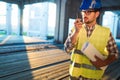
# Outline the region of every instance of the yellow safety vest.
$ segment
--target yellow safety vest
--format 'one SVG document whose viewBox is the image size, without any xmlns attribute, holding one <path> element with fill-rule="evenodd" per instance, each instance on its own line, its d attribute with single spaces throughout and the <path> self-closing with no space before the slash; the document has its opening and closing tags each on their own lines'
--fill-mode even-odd
<svg viewBox="0 0 120 80">
<path fill-rule="evenodd" d="M 95 67 L 85 55 L 81 54 L 80 50 L 81 50 L 83 44 L 88 41 L 89 42 L 102 54 L 107 56 L 108 54 L 105 50 L 110 34 L 110 29 L 105 27 L 103 27 L 99 25 L 95 25 L 95 28 L 90 37 L 88 39 L 87 35 L 84 25 L 83 25 L 79 33 L 79 36 L 77 40 L 78 40 L 75 48 L 72 52 L 71 56 L 71 60 L 70 71 L 69 69 L 70 73 L 70 76 L 78 78 L 80 76 L 82 76 L 88 78 L 97 79 L 101 79 L 102 75 L 103 75 L 104 71 Z"/>
</svg>

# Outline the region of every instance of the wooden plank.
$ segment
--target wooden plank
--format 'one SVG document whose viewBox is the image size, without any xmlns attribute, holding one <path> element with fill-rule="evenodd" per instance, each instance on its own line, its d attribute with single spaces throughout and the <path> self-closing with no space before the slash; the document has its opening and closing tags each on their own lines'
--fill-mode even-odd
<svg viewBox="0 0 120 80">
<path fill-rule="evenodd" d="M 52 73 L 51 71 L 50 74 L 51 75 L 45 76 L 42 78 L 40 79 L 47 80 L 55 80 L 55 78 L 62 76 L 62 77 L 66 75 L 65 74 L 69 75 L 69 70 L 68 72 L 69 68 L 65 68 L 67 69 L 63 68 L 65 69 L 63 70 L 58 69 L 60 70 Z M 38 79 L 39 79 L 39 78 L 38 77 Z"/>
<path fill-rule="evenodd" d="M 65 77 L 66 75 L 64 73 L 61 75 L 59 75 L 59 72 L 61 72 L 60 69 L 65 71 L 65 67 L 67 69 L 66 72 L 67 75 L 68 73 L 69 62 L 65 62 L 63 63 L 62 63 L 55 65 L 40 69 L 35 70 L 31 70 L 19 73 L 8 76 L 1 78 L 3 80 L 9 80 L 7 79 L 11 80 L 43 80 L 45 79 L 46 80 L 50 80 L 48 79 L 49 77 L 50 76 L 54 76 L 52 77 L 57 76 L 61 76 Z M 45 78 L 40 79 L 42 78 L 41 77 L 43 77 Z M 57 75 L 52 75 L 55 74 Z M 54 79 L 57 80 L 59 79 Z M 51 80 L 53 80 L 52 78 Z M 58 73 L 55 73 L 56 72 Z"/>
<path fill-rule="evenodd" d="M 54 77 L 54 80 L 69 80 L 69 72 L 68 70 L 70 69 L 65 70 L 68 71 L 66 74 L 65 72 L 63 76 L 63 74 L 60 76 Z"/>
<path fill-rule="evenodd" d="M 48 71 L 47 72 L 47 73 L 43 71 L 43 73 L 33 77 L 35 78 L 33 79 L 38 80 L 54 80 L 54 78 L 61 76 L 65 74 L 68 74 L 69 66 L 69 62 L 68 64 L 64 64 L 64 65 L 60 67 L 61 66 L 55 67 L 53 67 L 55 68 Z M 48 70 L 48 69 L 47 68 L 47 70 Z M 35 75 L 36 75 L 36 74 L 35 73 Z"/>
<path fill-rule="evenodd" d="M 17 52 L 11 55 L 12 54 L 0 56 L 0 64 L 3 64 L 16 62 L 21 61 L 27 59 L 31 59 L 40 57 L 44 56 L 55 55 L 61 53 L 59 54 L 63 53 L 61 54 L 66 54 L 66 53 L 59 49 L 54 49 L 50 50 L 43 51 L 29 52 Z M 48 52 L 49 52 L 49 53 L 48 54 Z"/>
<path fill-rule="evenodd" d="M 16 62 L 11 63 L 7 64 L 9 63 L 1 65 L 0 64 L 0 69 L 1 69 L 0 73 L 0 77 L 7 75 L 13 74 L 19 72 L 31 69 L 45 65 L 51 64 L 57 62 L 62 61 L 70 58 L 68 57 L 70 56 L 66 56 L 68 55 L 61 53 L 56 54 L 58 55 L 52 55 L 41 57 L 36 58 L 32 59 L 24 60 Z"/>
<path fill-rule="evenodd" d="M 48 49 L 55 48 L 53 49 L 57 48 L 59 48 L 54 45 L 50 44 L 35 44 L 33 45 L 20 45 L 6 46 L 1 46 L 0 49 L 0 53 L 5 53 L 3 54 L 13 52 L 24 51 L 37 50 Z"/>
</svg>

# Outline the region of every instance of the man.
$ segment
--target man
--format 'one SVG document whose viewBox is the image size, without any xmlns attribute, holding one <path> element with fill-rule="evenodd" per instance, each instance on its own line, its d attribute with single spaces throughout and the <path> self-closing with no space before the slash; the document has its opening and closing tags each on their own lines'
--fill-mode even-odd
<svg viewBox="0 0 120 80">
<path fill-rule="evenodd" d="M 70 34 L 66 40 L 64 46 L 65 44 L 65 51 L 68 53 L 72 52 L 71 53 L 71 58 L 70 71 L 69 69 L 70 75 L 70 79 L 73 80 L 101 80 L 105 70 L 100 68 L 107 65 L 108 65 L 114 61 L 118 58 L 118 50 L 114 39 L 113 38 L 109 28 L 98 25 L 96 21 L 100 13 L 101 5 L 101 4 L 100 0 L 84 0 L 81 5 L 80 7 L 82 18 L 82 20 L 78 19 L 75 20 L 73 29 L 72 29 Z M 92 60 L 86 56 L 88 55 L 81 51 L 81 50 L 83 46 L 86 42 L 88 42 L 94 46 L 100 53 L 100 55 L 102 55 L 106 57 L 104 60 L 100 58 L 101 57 L 94 55 L 93 57 L 97 60 Z M 97 54 L 96 52 L 95 54 Z M 91 54 L 92 56 L 92 53 Z"/>
</svg>

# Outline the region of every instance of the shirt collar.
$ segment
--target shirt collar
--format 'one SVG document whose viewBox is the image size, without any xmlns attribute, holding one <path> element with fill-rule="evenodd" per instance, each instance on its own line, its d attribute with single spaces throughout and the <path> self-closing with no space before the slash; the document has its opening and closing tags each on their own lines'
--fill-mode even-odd
<svg viewBox="0 0 120 80">
<path fill-rule="evenodd" d="M 94 30 L 95 28 L 95 26 L 89 27 L 87 27 L 86 25 L 84 26 L 86 30 Z"/>
</svg>

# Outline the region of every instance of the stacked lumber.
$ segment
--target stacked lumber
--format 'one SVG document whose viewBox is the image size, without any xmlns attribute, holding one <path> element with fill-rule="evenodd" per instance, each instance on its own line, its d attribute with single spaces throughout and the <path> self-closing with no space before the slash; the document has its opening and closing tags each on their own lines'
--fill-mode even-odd
<svg viewBox="0 0 120 80">
<path fill-rule="evenodd" d="M 17 44 L 17 40 L 15 44 L 8 43 L 10 42 L 8 41 L 12 42 L 12 40 L 7 40 L 7 45 L 2 44 L 0 48 L 0 80 L 68 80 L 69 74 L 68 69 L 69 71 L 69 66 L 70 62 L 69 60 L 70 56 L 67 54 L 61 49 L 59 49 L 56 45 L 48 44 L 41 44 L 40 42 L 36 44 L 37 43 L 23 44 Z M 19 40 L 18 41 L 19 43 Z"/>
</svg>

